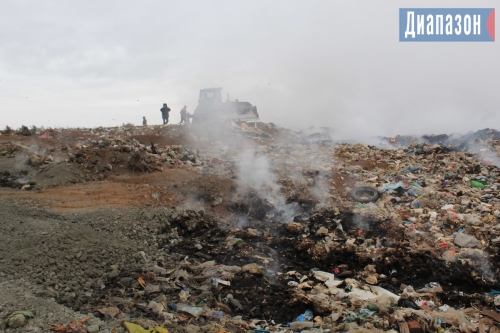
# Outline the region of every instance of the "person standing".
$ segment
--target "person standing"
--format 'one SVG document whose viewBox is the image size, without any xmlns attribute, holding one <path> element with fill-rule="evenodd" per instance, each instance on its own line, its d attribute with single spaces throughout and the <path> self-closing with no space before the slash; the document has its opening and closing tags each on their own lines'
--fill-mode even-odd
<svg viewBox="0 0 500 333">
<path fill-rule="evenodd" d="M 169 118 L 170 107 L 169 109 L 166 103 L 164 103 L 162 108 L 160 110 L 162 114 L 163 124 L 168 124 Z"/>
<path fill-rule="evenodd" d="M 186 123 L 187 123 L 187 106 L 185 105 L 180 111 L 181 116 L 181 120 L 179 124 Z"/>
<path fill-rule="evenodd" d="M 143 116 L 143 126 L 147 126 L 147 121 L 145 116 Z"/>
</svg>

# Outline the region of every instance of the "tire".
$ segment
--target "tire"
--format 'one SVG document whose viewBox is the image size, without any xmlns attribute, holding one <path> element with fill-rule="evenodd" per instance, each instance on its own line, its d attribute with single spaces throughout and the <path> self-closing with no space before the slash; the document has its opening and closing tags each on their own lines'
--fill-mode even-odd
<svg viewBox="0 0 500 333">
<path fill-rule="evenodd" d="M 353 200 L 357 202 L 364 203 L 374 202 L 378 200 L 380 197 L 378 190 L 376 188 L 365 186 L 361 187 L 357 187 L 353 188 L 350 192 L 350 195 Z"/>
</svg>

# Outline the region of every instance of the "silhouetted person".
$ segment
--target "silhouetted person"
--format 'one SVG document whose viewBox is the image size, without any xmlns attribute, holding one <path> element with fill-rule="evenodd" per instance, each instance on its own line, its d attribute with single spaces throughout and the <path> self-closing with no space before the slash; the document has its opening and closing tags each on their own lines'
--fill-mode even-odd
<svg viewBox="0 0 500 333">
<path fill-rule="evenodd" d="M 145 116 L 143 116 L 143 126 L 147 126 L 147 121 Z"/>
<path fill-rule="evenodd" d="M 164 103 L 162 108 L 160 110 L 162 114 L 163 124 L 168 124 L 169 118 L 170 107 L 169 109 L 166 103 Z"/>
<path fill-rule="evenodd" d="M 187 114 L 187 108 L 185 105 L 180 111 L 181 116 L 181 120 L 179 124 L 182 124 L 184 121 L 184 123 L 188 123 Z"/>
</svg>

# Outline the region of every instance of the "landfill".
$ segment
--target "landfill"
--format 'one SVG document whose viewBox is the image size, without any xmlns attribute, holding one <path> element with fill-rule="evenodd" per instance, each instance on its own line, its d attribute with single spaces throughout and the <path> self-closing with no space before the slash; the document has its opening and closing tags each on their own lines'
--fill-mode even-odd
<svg viewBox="0 0 500 333">
<path fill-rule="evenodd" d="M 500 132 L 488 129 L 464 135 L 400 136 L 393 138 L 374 138 L 369 144 L 338 141 L 329 127 L 295 131 L 264 123 L 232 122 L 218 126 L 125 126 L 110 128 L 5 128 L 0 137 L 0 329 L 6 332 L 207 332 L 222 333 L 305 332 L 499 332 L 500 328 L 500 168 Z"/>
</svg>

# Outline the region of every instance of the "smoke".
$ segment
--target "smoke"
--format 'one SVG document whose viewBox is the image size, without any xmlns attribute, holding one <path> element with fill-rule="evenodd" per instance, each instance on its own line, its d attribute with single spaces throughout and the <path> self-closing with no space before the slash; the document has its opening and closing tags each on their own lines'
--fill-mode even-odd
<svg viewBox="0 0 500 333">
<path fill-rule="evenodd" d="M 237 227 L 243 227 L 249 224 L 249 221 L 246 216 L 240 215 L 239 214 L 236 218 L 235 225 Z"/>
<path fill-rule="evenodd" d="M 478 158 L 486 164 L 491 164 L 497 167 L 500 167 L 500 158 L 498 154 L 500 153 L 500 147 L 497 151 L 497 147 L 490 145 L 476 143 L 472 143 L 467 145 L 467 149 L 472 152 L 476 154 Z"/>
<path fill-rule="evenodd" d="M 57 164 L 62 162 L 66 159 L 61 158 L 63 157 L 57 156 L 53 156 L 51 155 L 52 158 L 54 163 L 55 163 Z"/>
<path fill-rule="evenodd" d="M 281 192 L 281 187 L 277 184 L 278 177 L 272 172 L 268 158 L 264 155 L 259 155 L 252 151 L 245 151 L 237 156 L 236 160 L 237 174 L 237 180 L 239 188 L 237 195 L 242 196 L 246 195 L 252 190 L 256 192 L 258 197 L 270 203 L 280 213 L 277 219 L 283 222 L 292 220 L 297 211 L 295 204 L 287 204 L 285 196 Z"/>
<path fill-rule="evenodd" d="M 332 138 L 332 133 L 330 128 L 318 128 L 310 127 L 299 133 L 291 133 L 283 128 L 282 131 L 297 136 L 293 139 L 284 135 L 277 135 L 279 141 L 285 142 L 277 148 L 278 155 L 271 151 L 273 164 L 279 170 L 280 176 L 293 182 L 300 197 L 308 197 L 321 203 L 325 203 L 331 200 L 330 195 L 331 187 L 330 183 L 332 168 L 335 162 L 335 144 Z"/>
<path fill-rule="evenodd" d="M 335 146 L 331 136 L 331 128 L 310 128 L 301 133 L 277 127 L 271 124 L 265 125 L 263 130 L 259 128 L 240 128 L 233 124 L 211 124 L 211 126 L 194 126 L 190 128 L 190 143 L 199 150 L 200 156 L 216 161 L 206 172 L 223 177 L 236 179 L 236 190 L 231 200 L 235 210 L 255 220 L 270 219 L 274 221 L 290 222 L 317 204 L 331 202 L 330 187 L 331 172 L 334 160 Z M 238 225 L 245 225 L 248 220 L 238 220 Z M 271 139 L 267 133 L 273 133 Z"/>
<path fill-rule="evenodd" d="M 195 195 L 191 195 L 186 197 L 185 201 L 179 206 L 179 209 L 184 210 L 192 210 L 197 211 L 204 210 L 205 208 L 205 204 L 203 200 L 198 200 Z"/>
<path fill-rule="evenodd" d="M 320 144 L 316 143 L 309 145 L 305 161 L 307 169 L 313 172 L 312 178 L 310 176 L 309 192 L 316 200 L 323 203 L 329 200 L 330 186 L 330 177 L 331 167 L 334 163 L 334 147 L 331 141 L 320 146 Z"/>
<path fill-rule="evenodd" d="M 361 215 L 355 214 L 354 215 L 347 217 L 344 222 L 345 222 L 346 226 L 350 228 L 358 228 L 362 230 L 372 230 L 373 220 L 370 218 Z"/>
<path fill-rule="evenodd" d="M 482 253 L 478 251 L 474 250 L 465 250 L 460 253 L 461 257 L 470 259 L 477 271 L 481 276 L 485 280 L 489 282 L 496 282 L 494 273 L 492 269 L 492 266 L 487 257 Z"/>
<path fill-rule="evenodd" d="M 26 164 L 28 163 L 29 159 L 28 154 L 24 153 L 16 154 L 14 159 L 15 161 L 15 165 L 14 167 L 16 171 L 25 170 L 26 168 Z"/>
</svg>

